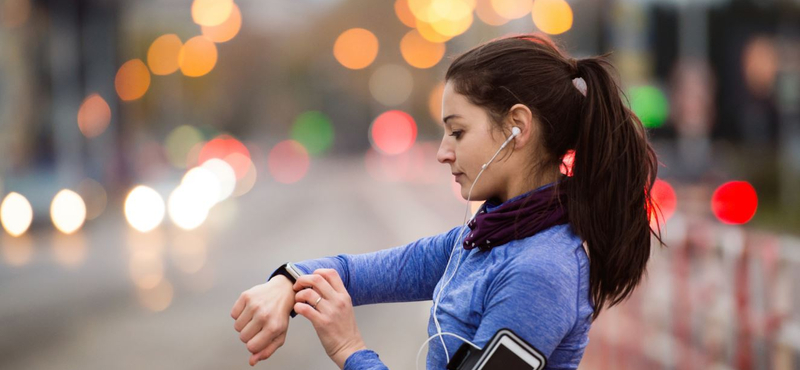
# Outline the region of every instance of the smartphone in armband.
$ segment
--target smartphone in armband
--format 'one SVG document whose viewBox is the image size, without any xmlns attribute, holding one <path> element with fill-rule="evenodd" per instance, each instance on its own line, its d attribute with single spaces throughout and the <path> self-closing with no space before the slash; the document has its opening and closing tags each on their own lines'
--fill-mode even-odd
<svg viewBox="0 0 800 370">
<path fill-rule="evenodd" d="M 465 342 L 453 356 L 447 366 L 447 370 L 542 370 L 546 364 L 546 359 L 544 355 L 509 329 L 504 328 L 497 331 L 482 350 L 478 350 Z"/>
</svg>

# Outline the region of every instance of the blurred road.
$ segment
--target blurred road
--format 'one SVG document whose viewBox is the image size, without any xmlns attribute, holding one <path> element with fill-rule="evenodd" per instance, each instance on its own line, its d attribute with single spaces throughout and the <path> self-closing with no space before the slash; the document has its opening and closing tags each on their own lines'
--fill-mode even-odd
<svg viewBox="0 0 800 370">
<path fill-rule="evenodd" d="M 248 353 L 235 331 L 229 312 L 240 292 L 264 281 L 270 272 L 283 262 L 343 253 L 360 253 L 391 247 L 447 230 L 461 222 L 465 206 L 452 194 L 447 166 L 440 166 L 441 181 L 429 185 L 377 182 L 365 173 L 363 158 L 314 160 L 307 176 L 295 185 L 278 184 L 262 175 L 253 191 L 213 213 L 205 226 L 191 232 L 183 232 L 167 221 L 150 235 L 138 234 L 127 226 L 120 206 L 110 206 L 100 218 L 88 224 L 77 236 L 61 236 L 45 224 L 30 231 L 26 239 L 1 239 L 0 278 L 0 369 L 248 369 Z M 376 350 L 391 369 L 413 369 L 416 352 L 425 339 L 430 302 L 357 307 L 356 316 L 368 347 Z M 272 369 L 336 369 L 335 365 L 327 358 L 309 322 L 299 316 L 291 321 L 287 343 L 270 359 L 256 367 Z M 157 257 L 144 265 L 133 260 L 133 254 L 145 251 Z M 160 280 L 158 288 L 145 291 L 138 288 L 132 275 L 149 288 Z M 162 312 L 147 308 L 168 305 Z"/>
</svg>

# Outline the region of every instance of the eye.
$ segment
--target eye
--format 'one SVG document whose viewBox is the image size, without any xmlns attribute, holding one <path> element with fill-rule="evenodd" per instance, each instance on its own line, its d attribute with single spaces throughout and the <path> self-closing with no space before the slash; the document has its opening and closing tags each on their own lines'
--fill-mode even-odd
<svg viewBox="0 0 800 370">
<path fill-rule="evenodd" d="M 459 139 L 460 138 L 463 131 L 461 130 L 453 130 L 451 134 L 449 135 L 455 137 L 457 139 Z"/>
</svg>

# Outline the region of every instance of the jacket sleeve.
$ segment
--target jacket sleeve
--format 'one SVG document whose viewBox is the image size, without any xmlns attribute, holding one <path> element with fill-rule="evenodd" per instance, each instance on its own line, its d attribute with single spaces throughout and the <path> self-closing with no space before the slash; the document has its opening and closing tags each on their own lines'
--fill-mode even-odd
<svg viewBox="0 0 800 370">
<path fill-rule="evenodd" d="M 367 350 L 361 350 L 354 353 L 347 358 L 344 365 L 343 370 L 389 370 L 386 366 L 379 358 L 378 354 L 371 350 L 365 349 Z"/>
<path fill-rule="evenodd" d="M 303 273 L 308 274 L 319 268 L 331 268 L 337 271 L 350 295 L 354 306 L 378 303 L 419 301 L 432 299 L 434 288 L 443 274 L 456 239 L 464 226 L 459 226 L 439 235 L 423 238 L 409 244 L 388 249 L 364 254 L 343 254 L 335 256 L 294 263 Z"/>
<path fill-rule="evenodd" d="M 527 268 L 512 264 L 509 268 L 501 272 L 491 284 L 485 302 L 485 310 L 473 341 L 479 346 L 483 347 L 499 329 L 506 328 L 510 329 L 529 343 L 548 359 L 564 337 L 568 334 L 575 322 L 577 315 L 576 298 L 578 293 L 576 276 L 557 266 L 541 266 L 535 269 Z"/>
</svg>

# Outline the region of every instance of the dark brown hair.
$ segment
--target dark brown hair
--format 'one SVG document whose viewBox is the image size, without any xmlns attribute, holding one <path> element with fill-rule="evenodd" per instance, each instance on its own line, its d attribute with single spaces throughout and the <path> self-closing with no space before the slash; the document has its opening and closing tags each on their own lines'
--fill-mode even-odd
<svg viewBox="0 0 800 370">
<path fill-rule="evenodd" d="M 571 177 L 562 182 L 566 196 L 570 223 L 574 231 L 585 241 L 589 251 L 590 269 L 590 295 L 595 307 L 593 318 L 597 317 L 603 308 L 614 306 L 628 297 L 641 280 L 650 254 L 651 232 L 663 246 L 658 223 L 651 230 L 648 212 L 654 207 L 649 193 L 657 176 L 657 160 L 642 123 L 623 101 L 623 94 L 611 73 L 613 67 L 603 56 L 575 60 L 564 55 L 546 36 L 525 35 L 498 39 L 476 47 L 457 57 L 446 72 L 446 80 L 453 83 L 455 91 L 466 96 L 471 103 L 483 107 L 497 125 L 501 124 L 512 106 L 521 103 L 528 107 L 540 124 L 543 157 L 531 162 L 531 173 L 537 177 L 547 170 L 557 171 L 569 149 L 575 151 Z M 586 96 L 573 85 L 573 78 L 581 77 L 586 83 Z"/>
</svg>

